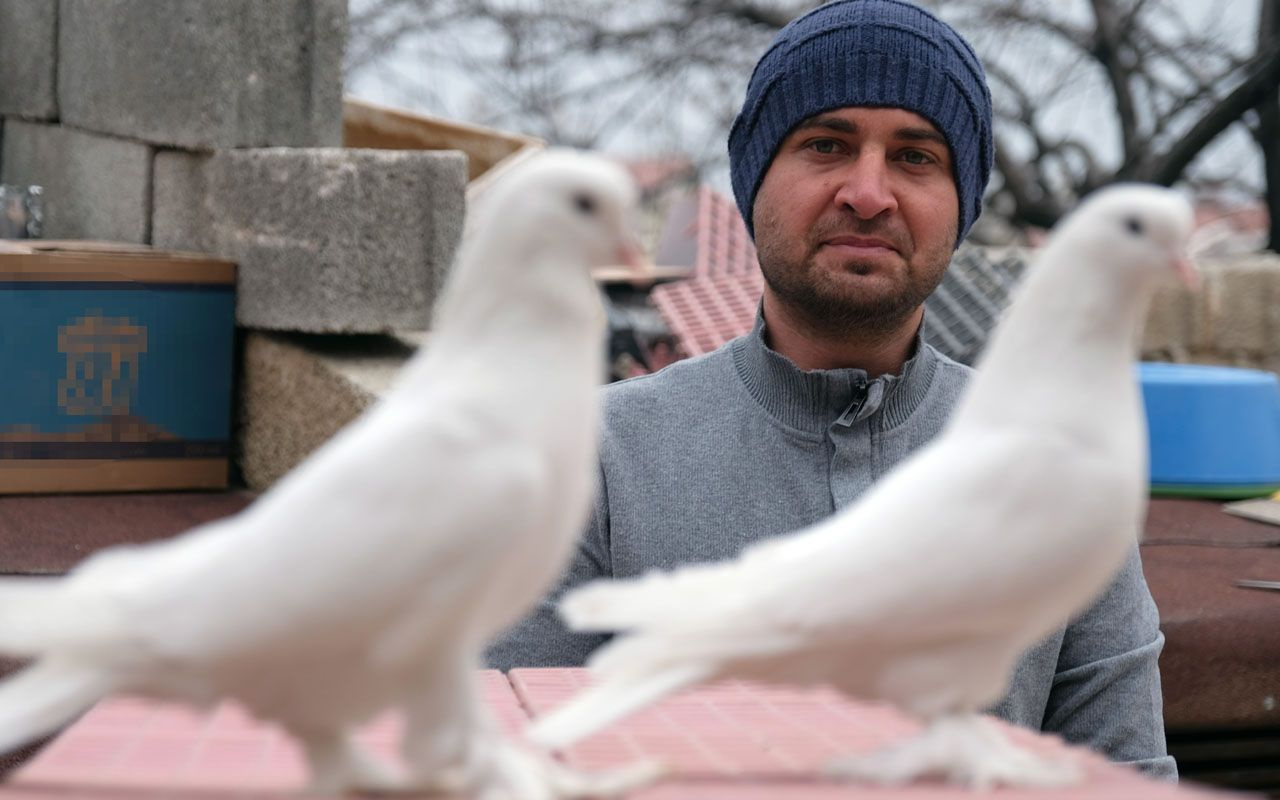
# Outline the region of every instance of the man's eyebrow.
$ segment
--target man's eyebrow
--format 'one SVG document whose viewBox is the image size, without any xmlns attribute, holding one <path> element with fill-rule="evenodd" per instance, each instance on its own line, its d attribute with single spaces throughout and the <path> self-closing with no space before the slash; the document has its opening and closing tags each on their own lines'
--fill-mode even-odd
<svg viewBox="0 0 1280 800">
<path fill-rule="evenodd" d="M 857 133 L 857 126 L 851 122 L 836 116 L 816 116 L 806 119 L 796 126 L 795 130 L 803 130 L 821 128 L 849 134 Z"/>
<path fill-rule="evenodd" d="M 938 144 L 949 149 L 949 145 L 946 139 L 942 134 L 931 128 L 919 127 L 906 127 L 895 130 L 895 138 L 911 141 L 926 141 Z"/>
<path fill-rule="evenodd" d="M 806 119 L 796 126 L 795 131 L 818 129 L 824 129 L 847 134 L 856 134 L 859 128 L 856 124 L 841 117 L 820 115 Z M 909 141 L 925 141 L 938 144 L 949 149 L 949 144 L 945 137 L 933 128 L 918 126 L 908 126 L 894 130 L 894 138 Z"/>
</svg>

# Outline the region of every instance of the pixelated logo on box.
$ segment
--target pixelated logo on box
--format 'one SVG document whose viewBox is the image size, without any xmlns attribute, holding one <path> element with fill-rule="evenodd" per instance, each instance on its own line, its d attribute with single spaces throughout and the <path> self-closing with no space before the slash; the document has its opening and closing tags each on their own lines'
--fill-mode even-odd
<svg viewBox="0 0 1280 800">
<path fill-rule="evenodd" d="M 0 371 L 9 386 L 0 396 L 0 466 L 46 469 L 43 480 L 15 478 L 11 469 L 0 475 L 0 491 L 32 491 L 207 487 L 213 474 L 224 486 L 230 436 L 234 309 L 234 284 L 95 279 L 102 276 L 70 272 L 13 276 L 0 271 Z M 81 467 L 110 461 L 109 477 L 88 481 L 82 473 L 64 473 L 75 480 L 53 480 L 46 470 Z"/>
<path fill-rule="evenodd" d="M 58 381 L 58 404 L 68 415 L 120 418 L 128 419 L 130 402 L 137 390 L 140 357 L 147 349 L 147 328 L 128 317 L 110 318 L 95 313 L 77 318 L 75 323 L 59 327 L 59 351 L 67 356 L 67 376 Z"/>
</svg>

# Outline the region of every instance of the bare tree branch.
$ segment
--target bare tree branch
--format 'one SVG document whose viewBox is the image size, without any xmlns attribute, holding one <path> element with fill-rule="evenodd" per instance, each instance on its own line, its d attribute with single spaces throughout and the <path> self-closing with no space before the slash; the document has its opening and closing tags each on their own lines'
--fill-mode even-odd
<svg viewBox="0 0 1280 800">
<path fill-rule="evenodd" d="M 1257 56 L 1247 71 L 1246 77 L 1236 88 L 1212 107 L 1179 139 L 1166 151 L 1143 161 L 1130 175 L 1120 174 L 1122 178 L 1128 177 L 1168 185 L 1176 181 L 1195 157 L 1218 135 L 1269 96 L 1274 96 L 1280 83 L 1280 45 L 1272 44 L 1267 50 Z"/>
<path fill-rule="evenodd" d="M 1064 209 L 1047 194 L 1034 171 L 1027 168 L 1026 162 L 1017 162 L 1012 155 L 1013 149 L 997 139 L 995 151 L 996 166 L 1003 181 L 1003 185 L 1013 203 L 1014 217 L 1023 223 L 1041 227 L 1050 227 L 1064 213 Z"/>
<path fill-rule="evenodd" d="M 1134 65 L 1127 59 L 1124 45 L 1121 15 L 1111 0 L 1091 0 L 1096 26 L 1092 55 L 1102 66 L 1109 80 L 1116 104 L 1116 111 L 1122 135 L 1123 158 L 1129 161 L 1139 149 L 1141 136 L 1140 123 L 1133 93 Z"/>
<path fill-rule="evenodd" d="M 1267 248 L 1280 253 L 1280 93 L 1272 88 L 1255 108 L 1257 122 L 1251 132 L 1263 156 L 1263 166 L 1266 180 L 1264 196 L 1270 219 L 1270 225 Z M 1260 47 L 1280 39 L 1280 0 L 1263 0 L 1260 10 L 1259 21 L 1258 42 Z"/>
<path fill-rule="evenodd" d="M 972 38 L 986 66 L 996 106 L 997 161 L 988 201 L 1016 225 L 1049 226 L 1081 195 L 1114 180 L 1148 180 L 1167 184 L 1195 177 L 1197 158 L 1225 131 L 1248 116 L 1257 145 L 1267 161 L 1269 188 L 1280 194 L 1280 33 L 1272 22 L 1278 0 L 1221 0 L 1229 3 L 1258 2 L 1265 14 L 1255 42 L 1224 35 L 1223 16 L 1193 15 L 1181 0 L 923 0 Z M 700 168 L 724 170 L 724 140 L 755 60 L 781 25 L 820 3 L 814 0 L 351 0 L 348 74 L 365 75 L 382 70 L 423 75 L 414 90 L 426 98 L 460 94 L 452 83 L 469 84 L 468 118 L 542 136 L 553 142 L 588 147 L 641 140 L 650 148 L 685 152 Z M 418 70 L 403 67 L 409 46 Z"/>
</svg>

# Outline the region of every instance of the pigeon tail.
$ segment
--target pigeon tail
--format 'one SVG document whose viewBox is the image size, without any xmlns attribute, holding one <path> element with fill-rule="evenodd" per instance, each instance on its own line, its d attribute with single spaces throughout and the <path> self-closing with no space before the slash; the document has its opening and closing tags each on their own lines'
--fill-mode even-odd
<svg viewBox="0 0 1280 800">
<path fill-rule="evenodd" d="M 117 687 L 115 683 L 100 667 L 44 659 L 0 683 L 0 752 L 7 752 L 56 731 L 72 721 Z"/>
<path fill-rule="evenodd" d="M 558 605 L 558 612 L 568 628 L 576 632 L 603 632 L 632 630 L 640 626 L 641 620 L 651 614 L 646 595 L 661 596 L 651 590 L 651 584 L 667 582 L 665 576 L 656 575 L 633 581 L 595 581 L 566 595 Z"/>
<path fill-rule="evenodd" d="M 100 604 L 95 608 L 76 600 L 60 578 L 0 577 L 0 653 L 23 657 L 32 657 L 110 636 L 102 624 L 104 610 Z"/>
<path fill-rule="evenodd" d="M 632 670 L 629 677 L 613 679 L 587 689 L 533 724 L 526 733 L 529 740 L 547 749 L 562 749 L 643 708 L 671 693 L 706 679 L 714 669 L 709 665 L 696 663 L 667 664 L 657 671 Z M 653 649 L 653 640 L 620 641 L 608 647 L 609 652 L 625 660 L 640 654 L 633 652 L 641 647 Z"/>
<path fill-rule="evenodd" d="M 699 609 L 699 616 L 711 613 L 729 613 L 732 609 L 719 607 L 733 605 L 741 596 L 736 573 L 732 565 L 719 564 L 687 567 L 668 573 L 654 572 L 639 578 L 627 580 L 597 580 L 569 593 L 559 603 L 559 614 L 571 630 L 582 632 L 604 632 L 641 630 L 677 620 L 687 620 L 691 609 Z"/>
</svg>

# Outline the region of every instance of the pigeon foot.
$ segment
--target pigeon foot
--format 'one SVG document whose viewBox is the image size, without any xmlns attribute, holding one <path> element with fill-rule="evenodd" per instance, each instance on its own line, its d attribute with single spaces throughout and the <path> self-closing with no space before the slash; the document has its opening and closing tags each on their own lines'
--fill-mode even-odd
<svg viewBox="0 0 1280 800">
<path fill-rule="evenodd" d="M 993 724 L 976 714 L 941 718 L 935 721 L 918 737 L 881 751 L 838 759 L 827 766 L 826 773 L 835 778 L 887 785 L 902 785 L 921 778 L 939 778 L 947 782 L 985 791 L 1000 786 L 1035 788 L 1056 788 L 1078 783 L 1082 777 L 1081 769 L 1068 752 L 1049 756 L 1034 753 L 1013 743 Z"/>
<path fill-rule="evenodd" d="M 480 783 L 477 794 L 480 800 L 583 800 L 618 797 L 658 779 L 667 770 L 654 762 L 642 762 L 615 770 L 597 773 L 584 773 L 570 768 L 546 756 L 505 743 L 494 756 L 489 772 Z"/>
<path fill-rule="evenodd" d="M 336 796 L 350 794 L 370 794 L 379 795 L 403 793 L 409 789 L 408 783 L 403 776 L 389 765 L 371 756 L 347 740 L 332 741 L 321 744 L 313 740 L 305 744 L 311 767 L 311 777 L 307 789 L 309 794 L 324 796 Z"/>
</svg>

